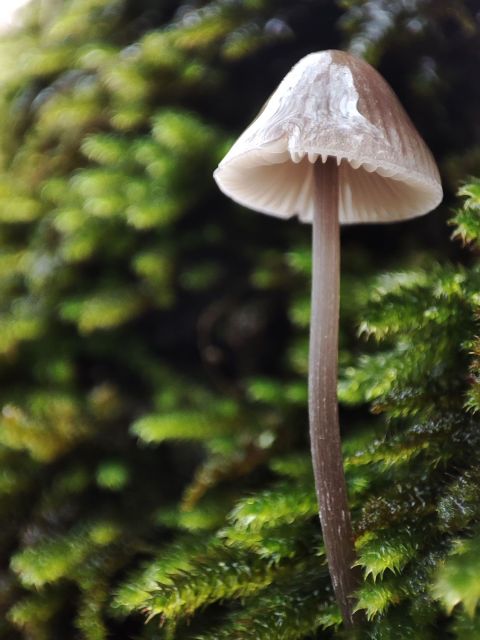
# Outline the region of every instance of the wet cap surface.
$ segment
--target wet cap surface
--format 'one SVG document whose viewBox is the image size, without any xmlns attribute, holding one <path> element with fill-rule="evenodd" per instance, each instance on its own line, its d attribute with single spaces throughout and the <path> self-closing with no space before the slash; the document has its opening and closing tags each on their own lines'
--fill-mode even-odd
<svg viewBox="0 0 480 640">
<path fill-rule="evenodd" d="M 255 120 L 236 141 L 215 172 L 214 176 L 221 190 L 238 203 L 261 212 L 285 218 L 297 215 L 304 221 L 312 222 L 314 201 L 314 163 L 325 161 L 328 156 L 335 156 L 339 169 L 340 192 L 339 199 L 340 223 L 378 222 L 392 222 L 425 214 L 433 209 L 441 202 L 443 194 L 437 166 L 429 150 L 388 84 L 369 64 L 347 53 L 332 50 L 310 54 L 299 61 L 285 77 Z"/>
</svg>

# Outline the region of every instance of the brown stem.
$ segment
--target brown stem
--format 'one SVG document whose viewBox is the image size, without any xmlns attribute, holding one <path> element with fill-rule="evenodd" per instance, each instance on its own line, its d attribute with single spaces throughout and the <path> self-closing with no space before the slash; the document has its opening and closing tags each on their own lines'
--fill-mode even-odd
<svg viewBox="0 0 480 640">
<path fill-rule="evenodd" d="M 336 598 L 345 622 L 349 626 L 353 624 L 353 604 L 352 595 L 358 584 L 356 571 L 352 569 L 355 558 L 353 539 L 342 458 L 338 413 L 337 390 L 340 261 L 340 241 L 338 207 L 339 196 L 338 169 L 334 158 L 329 157 L 325 164 L 318 162 L 314 165 L 316 190 L 313 223 L 312 309 L 311 314 L 309 364 L 309 409 L 311 449 L 320 519 L 330 574 Z"/>
</svg>

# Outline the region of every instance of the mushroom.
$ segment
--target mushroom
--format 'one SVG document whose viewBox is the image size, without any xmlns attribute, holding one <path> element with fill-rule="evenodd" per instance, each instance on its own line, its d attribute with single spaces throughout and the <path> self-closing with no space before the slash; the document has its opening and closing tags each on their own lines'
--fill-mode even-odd
<svg viewBox="0 0 480 640">
<path fill-rule="evenodd" d="M 300 60 L 285 77 L 257 117 L 233 145 L 214 173 L 215 180 L 222 191 L 235 201 L 252 209 L 283 218 L 298 215 L 301 221 L 313 223 L 312 296 L 309 357 L 309 415 L 311 451 L 323 538 L 334 592 L 346 625 L 353 625 L 354 592 L 358 584 L 358 575 L 354 569 L 355 551 L 342 458 L 337 395 L 340 246 L 339 223 L 393 222 L 425 214 L 442 201 L 442 189 L 437 166 L 430 152 L 387 83 L 368 63 L 342 51 L 330 50 L 310 54 Z"/>
</svg>

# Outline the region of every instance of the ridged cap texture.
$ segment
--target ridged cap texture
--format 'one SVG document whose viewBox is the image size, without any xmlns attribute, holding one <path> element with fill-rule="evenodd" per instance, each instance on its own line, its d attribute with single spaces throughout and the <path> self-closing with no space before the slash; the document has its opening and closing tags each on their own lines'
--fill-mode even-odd
<svg viewBox="0 0 480 640">
<path fill-rule="evenodd" d="M 285 218 L 297 215 L 305 222 L 312 222 L 314 202 L 314 163 L 325 161 L 328 156 L 336 157 L 339 168 L 339 217 L 341 223 L 392 222 L 422 215 L 432 210 L 441 202 L 443 195 L 438 169 L 430 151 L 413 125 L 391 88 L 374 68 L 364 61 L 344 52 L 331 50 L 309 54 L 300 60 L 285 77 L 255 120 L 236 141 L 215 172 L 214 177 L 221 190 L 235 201 L 257 211 Z"/>
</svg>

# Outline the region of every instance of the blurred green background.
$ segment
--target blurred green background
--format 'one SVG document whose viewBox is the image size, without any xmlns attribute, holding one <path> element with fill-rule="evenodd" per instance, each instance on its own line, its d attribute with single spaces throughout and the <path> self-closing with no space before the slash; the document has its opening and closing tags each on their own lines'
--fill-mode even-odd
<svg viewBox="0 0 480 640">
<path fill-rule="evenodd" d="M 391 416 L 429 422 L 434 406 L 448 424 L 466 430 L 458 400 L 471 376 L 466 359 L 475 335 L 475 277 L 464 291 L 476 254 L 451 241 L 450 219 L 458 187 L 480 172 L 480 3 L 476 0 L 222 0 L 210 2 L 147 0 L 34 0 L 22 13 L 23 26 L 0 37 L 0 531 L 0 637 L 9 640 L 176 638 L 280 640 L 341 637 L 323 560 L 308 460 L 306 393 L 310 229 L 294 220 L 284 222 L 241 209 L 220 194 L 211 177 L 216 164 L 293 64 L 308 52 L 337 47 L 367 58 L 390 83 L 439 162 L 445 191 L 445 203 L 428 217 L 392 226 L 354 226 L 343 230 L 341 369 L 343 386 L 342 425 L 350 454 L 392 432 Z M 366 575 L 400 572 L 421 548 L 424 537 L 444 556 L 458 534 L 469 532 L 479 513 L 457 526 L 437 523 L 438 494 L 417 496 L 411 487 L 405 495 L 405 527 L 400 526 L 379 495 L 402 475 L 382 476 L 385 469 L 409 460 L 407 452 L 429 448 L 418 436 L 378 471 L 373 452 L 362 470 L 348 472 L 358 532 L 396 528 L 397 544 L 369 555 L 384 560 Z M 439 558 L 422 554 L 416 592 L 386 584 L 362 595 L 372 621 L 364 636 L 381 640 L 435 638 L 480 639 L 480 624 L 465 615 L 446 623 L 448 607 L 464 600 L 438 591 L 436 601 L 428 585 Z M 418 476 L 440 491 L 468 470 L 470 504 L 476 502 L 477 477 L 467 456 L 450 464 L 452 433 L 447 431 L 437 451 L 414 460 Z M 354 367 L 377 348 L 358 339 L 357 328 L 391 337 L 391 331 L 413 332 L 409 342 L 397 343 L 394 360 L 369 360 L 365 369 Z M 397 378 L 400 386 L 392 404 L 378 402 L 375 412 L 392 411 L 387 421 L 369 413 L 368 402 L 389 393 Z M 470 216 L 457 233 L 473 240 L 478 186 L 469 191 Z M 411 373 L 435 395 L 407 404 Z M 441 349 L 420 365 L 406 356 L 416 344 Z M 419 499 L 437 528 L 412 533 L 409 522 L 420 523 Z M 403 273 L 377 287 L 371 281 L 383 271 Z M 363 315 L 373 290 L 373 320 L 369 326 Z M 477 442 L 456 442 L 456 452 L 470 453 Z M 467 599 L 475 611 L 477 587 L 472 586 Z M 401 360 L 409 373 L 402 378 L 395 367 Z M 449 384 L 455 386 L 455 399 L 447 403 Z M 365 545 L 382 537 L 369 531 Z"/>
</svg>

